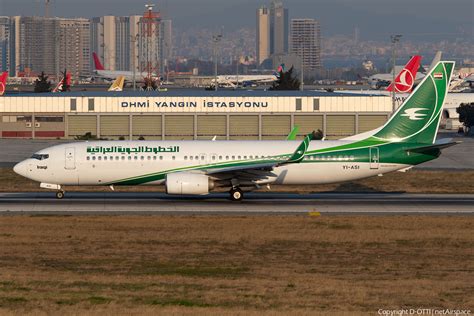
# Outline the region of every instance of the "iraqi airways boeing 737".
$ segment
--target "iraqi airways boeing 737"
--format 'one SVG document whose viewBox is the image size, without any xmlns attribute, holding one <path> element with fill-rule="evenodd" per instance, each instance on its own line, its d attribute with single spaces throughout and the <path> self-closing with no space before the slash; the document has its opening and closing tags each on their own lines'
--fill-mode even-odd
<svg viewBox="0 0 474 316">
<path fill-rule="evenodd" d="M 356 180 L 408 168 L 437 158 L 443 148 L 456 144 L 448 140 L 435 141 L 442 109 L 455 63 L 444 61 L 435 66 L 385 125 L 372 131 L 336 141 L 313 141 L 313 135 L 309 134 L 301 143 L 291 141 L 104 141 L 63 144 L 41 150 L 29 158 L 15 165 L 14 172 L 41 183 L 40 187 L 56 190 L 58 199 L 64 196 L 63 185 L 92 185 L 105 186 L 132 185 L 165 185 L 167 193 L 176 195 L 189 194 L 205 195 L 218 186 L 229 188 L 231 200 L 241 200 L 245 191 L 250 191 L 264 184 L 321 184 Z"/>
</svg>

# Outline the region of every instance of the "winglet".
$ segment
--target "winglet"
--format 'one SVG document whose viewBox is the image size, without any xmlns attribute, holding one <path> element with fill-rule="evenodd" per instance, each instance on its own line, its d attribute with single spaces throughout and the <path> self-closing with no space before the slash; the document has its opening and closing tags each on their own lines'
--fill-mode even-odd
<svg viewBox="0 0 474 316">
<path fill-rule="evenodd" d="M 294 125 L 293 129 L 291 131 L 287 137 L 286 141 L 287 140 L 296 140 L 296 137 L 299 131 L 299 125 Z"/>
<path fill-rule="evenodd" d="M 298 163 L 302 161 L 303 160 L 309 146 L 310 141 L 311 141 L 317 137 L 316 133 L 314 130 L 312 133 L 308 134 L 297 148 L 296 150 L 288 160 L 283 162 L 282 164 Z"/>
</svg>

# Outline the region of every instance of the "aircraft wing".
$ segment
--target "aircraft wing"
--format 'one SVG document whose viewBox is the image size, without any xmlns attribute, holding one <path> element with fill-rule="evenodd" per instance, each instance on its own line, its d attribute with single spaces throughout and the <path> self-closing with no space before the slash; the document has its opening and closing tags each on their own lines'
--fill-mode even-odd
<svg viewBox="0 0 474 316">
<path fill-rule="evenodd" d="M 311 140 L 315 139 L 315 132 L 314 132 L 307 135 L 305 138 L 291 155 L 285 155 L 271 156 L 254 162 L 250 161 L 242 162 L 242 164 L 226 167 L 203 170 L 204 173 L 219 180 L 232 179 L 236 181 L 248 181 L 252 182 L 266 180 L 276 179 L 276 175 L 272 171 L 277 167 L 289 164 L 299 163 L 303 160 Z"/>
</svg>

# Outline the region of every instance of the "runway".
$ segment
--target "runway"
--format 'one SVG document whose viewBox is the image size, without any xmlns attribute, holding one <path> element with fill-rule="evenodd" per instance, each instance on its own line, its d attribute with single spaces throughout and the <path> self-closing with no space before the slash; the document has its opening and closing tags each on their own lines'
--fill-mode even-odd
<svg viewBox="0 0 474 316">
<path fill-rule="evenodd" d="M 218 193 L 205 196 L 179 197 L 171 196 L 161 193 L 135 193 L 107 192 L 93 193 L 69 192 L 63 200 L 57 200 L 52 192 L 35 192 L 33 193 L 0 193 L 0 215 L 22 214 L 26 213 L 81 214 L 113 215 L 120 214 L 240 214 L 306 214 L 310 212 L 333 214 L 461 214 L 474 215 L 474 195 L 381 193 L 359 194 L 343 193 L 294 194 L 276 193 L 247 193 L 243 202 L 232 202 L 227 199 L 228 193 Z"/>
</svg>

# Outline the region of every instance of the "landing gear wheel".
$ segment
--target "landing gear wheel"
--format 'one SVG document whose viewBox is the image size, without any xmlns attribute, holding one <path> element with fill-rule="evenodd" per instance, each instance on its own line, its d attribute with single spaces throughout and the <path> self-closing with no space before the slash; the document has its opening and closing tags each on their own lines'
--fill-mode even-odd
<svg viewBox="0 0 474 316">
<path fill-rule="evenodd" d="M 229 193 L 230 193 L 230 199 L 233 201 L 241 201 L 243 198 L 243 191 L 239 188 L 235 188 L 231 189 Z"/>
<path fill-rule="evenodd" d="M 63 191 L 60 191 L 56 192 L 56 198 L 59 199 L 63 199 L 64 197 L 64 193 Z"/>
</svg>

